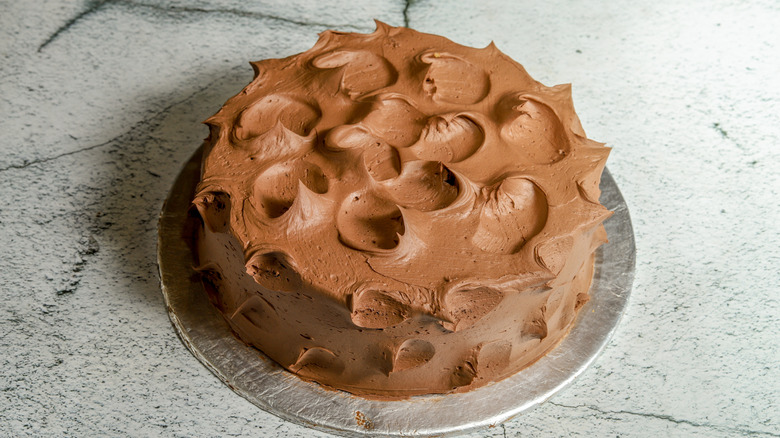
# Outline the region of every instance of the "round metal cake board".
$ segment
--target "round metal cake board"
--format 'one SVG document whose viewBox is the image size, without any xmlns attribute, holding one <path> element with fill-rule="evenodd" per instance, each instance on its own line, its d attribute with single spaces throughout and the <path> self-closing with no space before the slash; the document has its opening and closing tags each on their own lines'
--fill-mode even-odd
<svg viewBox="0 0 780 438">
<path fill-rule="evenodd" d="M 635 263 L 635 243 L 629 213 L 621 193 L 606 169 L 601 180 L 601 202 L 615 213 L 604 223 L 610 240 L 596 252 L 596 267 L 589 300 L 581 310 L 570 332 L 558 346 L 531 366 L 504 380 L 465 393 L 441 395 L 417 396 L 401 401 L 368 400 L 344 392 L 324 389 L 317 384 L 303 381 L 235 337 L 222 317 L 211 304 L 193 267 L 194 261 L 188 237 L 193 222 L 189 207 L 199 178 L 201 153 L 199 148 L 178 176 L 163 207 L 159 223 L 158 258 L 163 293 L 171 321 L 183 342 L 200 361 L 233 390 L 264 410 L 289 421 L 338 435 L 389 436 L 439 436 L 454 435 L 496 425 L 537 406 L 568 385 L 588 367 L 605 347 L 616 328 L 627 304 L 633 280 Z"/>
</svg>

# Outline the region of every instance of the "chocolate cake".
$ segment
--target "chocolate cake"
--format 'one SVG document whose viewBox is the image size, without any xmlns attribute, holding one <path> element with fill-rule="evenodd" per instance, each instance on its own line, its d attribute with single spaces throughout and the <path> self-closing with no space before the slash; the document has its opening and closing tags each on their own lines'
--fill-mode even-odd
<svg viewBox="0 0 780 438">
<path fill-rule="evenodd" d="M 254 62 L 255 79 L 206 122 L 211 130 L 205 145 L 201 179 L 194 202 L 204 223 L 197 237 L 198 266 L 210 297 L 238 337 L 299 377 L 362 396 L 386 398 L 469 390 L 517 373 L 547 353 L 566 335 L 587 297 L 594 269 L 594 250 L 607 240 L 602 223 L 610 214 L 599 202 L 599 180 L 610 149 L 587 138 L 572 106 L 570 85 L 547 87 L 532 79 L 520 65 L 491 45 L 481 49 L 465 47 L 440 37 L 380 23 L 371 35 L 325 31 L 312 49 L 292 57 Z"/>
</svg>

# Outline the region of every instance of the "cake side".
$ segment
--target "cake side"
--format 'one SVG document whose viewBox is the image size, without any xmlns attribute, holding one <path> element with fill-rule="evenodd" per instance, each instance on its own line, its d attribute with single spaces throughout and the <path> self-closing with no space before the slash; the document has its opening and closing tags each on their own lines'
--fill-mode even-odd
<svg viewBox="0 0 780 438">
<path fill-rule="evenodd" d="M 586 138 L 572 107 L 569 86 L 546 87 L 531 79 L 521 66 L 490 45 L 484 49 L 467 48 L 440 37 L 380 24 L 370 35 L 325 32 L 311 50 L 288 58 L 254 63 L 256 78 L 213 117 L 195 203 L 205 224 L 198 242 L 199 261 L 220 309 L 239 336 L 294 373 L 327 385 L 363 395 L 400 396 L 470 389 L 507 376 L 537 360 L 563 337 L 586 296 L 593 269 L 593 252 L 606 238 L 601 223 L 610 213 L 598 203 L 598 184 L 609 149 Z"/>
<path fill-rule="evenodd" d="M 226 234 L 212 233 L 204 229 L 198 239 L 198 247 L 208 291 L 234 332 L 247 344 L 257 348 L 278 363 L 303 378 L 359 395 L 378 398 L 400 398 L 416 395 L 469 390 L 509 376 L 536 361 L 557 344 L 567 332 L 579 308 L 587 299 L 587 292 L 593 272 L 592 235 L 583 236 L 577 246 L 584 259 L 572 259 L 570 268 L 576 273 L 571 281 L 554 288 L 527 287 L 517 284 L 488 312 L 478 320 L 461 320 L 459 327 L 447 329 L 441 320 L 419 313 L 409 315 L 400 323 L 380 329 L 355 326 L 351 310 L 317 290 L 303 286 L 294 293 L 267 289 L 245 273 L 241 264 L 242 254 L 234 237 Z M 393 310 L 376 302 L 373 310 L 376 314 L 393 315 Z M 471 292 L 464 300 L 483 299 L 488 286 L 482 285 L 485 289 Z"/>
</svg>

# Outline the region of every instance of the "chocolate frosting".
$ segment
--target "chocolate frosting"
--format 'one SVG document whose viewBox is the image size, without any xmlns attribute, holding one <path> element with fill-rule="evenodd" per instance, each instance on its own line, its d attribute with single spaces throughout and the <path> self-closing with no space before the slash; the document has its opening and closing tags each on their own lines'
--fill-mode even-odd
<svg viewBox="0 0 780 438">
<path fill-rule="evenodd" d="M 586 297 L 592 274 L 594 249 L 607 239 L 601 223 L 611 213 L 599 204 L 599 182 L 609 149 L 586 138 L 572 105 L 569 85 L 543 86 L 492 44 L 482 49 L 467 48 L 440 37 L 380 23 L 371 35 L 325 31 L 312 49 L 292 57 L 254 62 L 255 79 L 205 122 L 211 127 L 195 204 L 205 224 L 198 240 L 200 268 L 213 299 L 239 337 L 299 376 L 368 397 L 396 397 L 470 389 L 508 376 L 541 357 L 564 336 Z"/>
</svg>

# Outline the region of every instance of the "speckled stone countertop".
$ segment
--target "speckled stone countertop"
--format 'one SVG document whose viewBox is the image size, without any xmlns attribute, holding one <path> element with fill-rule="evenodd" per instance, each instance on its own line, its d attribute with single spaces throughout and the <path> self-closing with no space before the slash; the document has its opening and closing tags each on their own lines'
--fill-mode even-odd
<svg viewBox="0 0 780 438">
<path fill-rule="evenodd" d="M 472 436 L 702 436 L 780 436 L 780 30 L 780 5 L 775 1 L 649 2 L 386 1 L 366 3 L 330 1 L 274 0 L 261 5 L 235 0 L 126 0 L 102 1 L 43 0 L 3 3 L 0 24 L 0 300 L 0 436 L 327 436 L 268 415 L 234 393 L 197 361 L 178 339 L 165 312 L 156 269 L 156 229 L 159 210 L 177 172 L 208 132 L 201 122 L 253 77 L 247 61 L 286 56 L 309 48 L 323 29 L 371 32 L 374 19 L 446 36 L 462 44 L 483 47 L 492 40 L 544 84 L 574 83 L 574 101 L 588 135 L 615 148 L 608 165 L 631 209 L 637 240 L 637 270 L 632 298 L 618 332 L 594 366 L 571 386 L 531 413 Z"/>
</svg>

